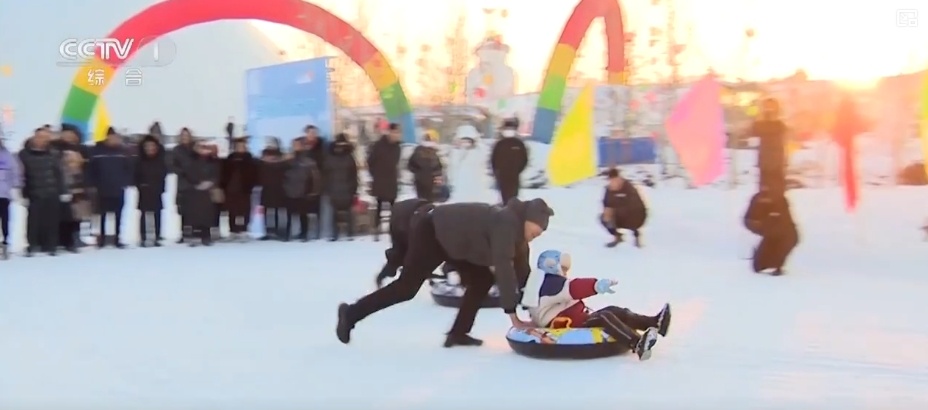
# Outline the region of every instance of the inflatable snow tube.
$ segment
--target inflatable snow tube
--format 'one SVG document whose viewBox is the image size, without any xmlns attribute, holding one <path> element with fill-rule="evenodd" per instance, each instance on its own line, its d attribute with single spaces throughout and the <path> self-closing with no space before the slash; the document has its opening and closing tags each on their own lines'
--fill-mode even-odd
<svg viewBox="0 0 928 410">
<path fill-rule="evenodd" d="M 461 284 L 457 274 L 452 271 L 447 271 L 443 268 L 444 275 L 439 276 L 437 275 L 430 280 L 431 294 L 434 301 L 440 306 L 457 308 L 461 305 L 465 289 Z M 481 305 L 481 308 L 496 308 L 500 307 L 499 292 L 497 287 L 493 286 L 490 291 L 488 296 Z"/>
<path fill-rule="evenodd" d="M 511 348 L 518 354 L 528 357 L 542 359 L 593 359 L 620 355 L 626 353 L 631 349 L 627 346 L 617 343 L 600 328 L 560 328 L 556 329 L 538 328 L 520 329 L 511 327 L 506 337 Z"/>
</svg>

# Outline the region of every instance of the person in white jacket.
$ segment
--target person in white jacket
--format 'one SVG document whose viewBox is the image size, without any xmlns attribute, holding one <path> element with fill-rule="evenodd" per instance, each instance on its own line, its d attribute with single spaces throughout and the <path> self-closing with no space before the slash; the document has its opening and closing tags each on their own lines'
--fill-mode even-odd
<svg viewBox="0 0 928 410">
<path fill-rule="evenodd" d="M 451 202 L 478 202 L 487 203 L 492 202 L 489 181 L 487 177 L 487 153 L 479 143 L 479 136 L 475 128 L 466 126 L 458 129 L 456 136 L 455 147 L 450 154 L 449 178 L 452 189 L 451 196 Z"/>
</svg>

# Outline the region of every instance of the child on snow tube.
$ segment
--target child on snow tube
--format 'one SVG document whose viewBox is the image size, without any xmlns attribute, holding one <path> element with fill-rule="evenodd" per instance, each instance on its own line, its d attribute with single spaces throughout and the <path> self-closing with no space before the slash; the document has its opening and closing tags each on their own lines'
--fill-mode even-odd
<svg viewBox="0 0 928 410">
<path fill-rule="evenodd" d="M 567 274 L 571 265 L 570 255 L 556 250 L 547 250 L 540 255 L 537 262 L 538 271 L 532 273 L 524 294 L 523 305 L 527 307 L 532 321 L 540 328 L 599 327 L 617 343 L 625 344 L 643 360 L 650 358 L 652 348 L 656 342 L 657 335 L 666 336 L 670 322 L 670 307 L 667 303 L 656 316 L 647 316 L 635 313 L 626 308 L 609 306 L 594 312 L 586 306 L 583 299 L 599 294 L 613 294 L 616 281 L 608 279 L 582 278 L 568 279 Z"/>
</svg>

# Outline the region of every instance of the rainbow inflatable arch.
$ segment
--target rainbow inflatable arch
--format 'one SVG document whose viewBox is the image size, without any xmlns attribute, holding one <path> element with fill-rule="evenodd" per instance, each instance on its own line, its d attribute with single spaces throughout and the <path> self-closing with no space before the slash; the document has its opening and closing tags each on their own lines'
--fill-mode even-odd
<svg viewBox="0 0 928 410">
<path fill-rule="evenodd" d="M 368 38 L 348 23 L 320 7 L 300 0 L 165 0 L 146 9 L 120 24 L 107 38 L 121 39 L 143 39 L 132 52 L 136 51 L 150 41 L 172 32 L 194 25 L 223 20 L 260 20 L 287 25 L 315 35 L 338 47 L 365 71 L 378 91 L 386 114 L 390 121 L 400 123 L 403 128 L 405 142 L 417 142 L 412 108 L 395 71 L 384 56 Z M 576 58 L 578 48 L 594 19 L 604 17 L 608 50 L 607 72 L 609 85 L 620 85 L 626 83 L 625 38 L 621 9 L 616 0 L 580 0 L 564 27 L 549 62 L 536 109 L 532 138 L 538 142 L 551 143 L 566 89 L 566 80 Z M 78 69 L 62 110 L 61 122 L 78 126 L 88 135 L 90 119 L 113 75 L 124 62 L 94 59 Z M 92 83 L 87 80 L 88 74 L 102 69 L 105 74 L 103 83 Z"/>
</svg>

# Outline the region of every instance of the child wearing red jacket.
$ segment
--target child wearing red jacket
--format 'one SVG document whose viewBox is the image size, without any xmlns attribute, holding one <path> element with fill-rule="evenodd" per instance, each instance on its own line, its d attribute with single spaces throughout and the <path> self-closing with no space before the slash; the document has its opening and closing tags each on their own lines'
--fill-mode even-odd
<svg viewBox="0 0 928 410">
<path fill-rule="evenodd" d="M 537 267 L 542 272 L 536 272 L 531 275 L 521 304 L 527 307 L 534 325 L 545 328 L 584 327 L 602 327 L 605 333 L 620 343 L 626 343 L 638 356 L 640 360 L 647 360 L 657 339 L 657 335 L 666 336 L 670 322 L 670 307 L 667 303 L 656 316 L 645 316 L 617 306 L 609 306 L 594 312 L 585 305 L 584 299 L 599 294 L 610 294 L 615 292 L 612 288 L 618 283 L 614 280 L 589 278 L 568 279 L 567 275 L 571 262 L 569 254 L 554 250 L 547 250 L 539 256 Z"/>
</svg>

